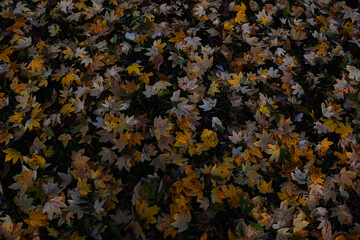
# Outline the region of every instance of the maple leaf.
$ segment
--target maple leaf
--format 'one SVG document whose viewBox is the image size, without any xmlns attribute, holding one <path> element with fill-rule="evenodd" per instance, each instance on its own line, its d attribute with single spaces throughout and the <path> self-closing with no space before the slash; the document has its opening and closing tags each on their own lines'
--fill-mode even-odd
<svg viewBox="0 0 360 240">
<path fill-rule="evenodd" d="M 208 94 L 214 97 L 216 93 L 220 93 L 219 87 L 219 83 L 218 83 L 215 81 L 214 81 L 210 84 L 207 94 Z"/>
<path fill-rule="evenodd" d="M 82 179 L 79 178 L 78 180 L 77 187 L 81 195 L 85 196 L 89 193 L 92 192 L 91 189 L 91 185 L 87 183 L 87 179 L 82 180 Z"/>
<path fill-rule="evenodd" d="M 353 220 L 353 217 L 351 213 L 350 214 L 350 210 L 347 205 L 343 204 L 345 205 L 339 205 L 334 208 L 330 209 L 332 210 L 332 217 L 333 217 L 337 216 L 338 220 L 341 224 L 351 225 Z"/>
<path fill-rule="evenodd" d="M 161 119 L 161 117 L 157 117 L 155 118 L 154 119 L 154 129 L 153 131 L 157 140 L 158 140 L 162 137 L 171 137 L 170 132 L 174 125 L 168 121 L 170 120 L 166 118 L 165 119 Z"/>
<path fill-rule="evenodd" d="M 70 86 L 71 84 L 75 79 L 75 74 L 73 73 L 69 73 L 71 74 L 68 74 L 62 78 L 61 82 L 62 86 Z"/>
<path fill-rule="evenodd" d="M 352 79 L 356 79 L 354 80 L 359 81 L 360 79 L 360 70 L 354 67 L 355 66 L 347 65 L 346 68 L 347 71 L 349 71 L 349 78 Z"/>
<path fill-rule="evenodd" d="M 323 126 L 324 125 L 330 129 L 329 133 L 330 132 L 332 132 L 336 130 L 338 125 L 337 124 L 334 120 L 330 119 L 328 119 L 324 122 Z"/>
<path fill-rule="evenodd" d="M 0 61 L 5 61 L 3 62 L 11 63 L 10 59 L 8 55 L 11 55 L 13 52 L 14 51 L 12 47 L 8 47 L 10 48 L 7 48 L 3 51 L 0 53 Z"/>
<path fill-rule="evenodd" d="M 32 205 L 34 198 L 27 198 L 27 194 L 24 194 L 19 197 L 14 197 L 14 202 L 23 212 L 28 213 L 36 207 Z"/>
<path fill-rule="evenodd" d="M 198 37 L 188 37 L 184 38 L 185 42 L 186 40 L 187 46 L 191 46 L 193 49 L 197 50 L 199 45 L 200 46 L 201 46 L 201 42 L 200 42 L 202 39 Z"/>
<path fill-rule="evenodd" d="M 268 154 L 271 154 L 271 156 L 269 160 L 270 161 L 275 160 L 277 161 L 279 159 L 281 150 L 279 146 L 276 144 L 268 144 L 268 148 L 269 147 L 265 152 Z"/>
<path fill-rule="evenodd" d="M 329 46 L 324 42 L 320 43 L 322 44 L 318 44 L 315 48 L 319 50 L 316 53 L 316 54 L 321 55 L 324 57 L 329 54 L 328 53 L 327 51 Z"/>
<path fill-rule="evenodd" d="M 10 116 L 9 118 L 11 122 L 16 123 L 21 123 L 22 119 L 23 121 L 24 114 L 21 112 L 15 112 L 14 115 Z"/>
<path fill-rule="evenodd" d="M 209 111 L 216 106 L 217 100 L 217 99 L 212 100 L 214 99 L 205 100 L 207 99 L 203 99 L 202 98 L 203 104 L 199 106 L 201 108 L 205 111 Z"/>
<path fill-rule="evenodd" d="M 74 103 L 68 103 L 66 104 L 61 108 L 60 113 L 64 114 L 66 116 L 70 114 L 71 112 L 75 111 L 76 107 L 75 108 Z"/>
<path fill-rule="evenodd" d="M 275 190 L 271 187 L 272 185 L 272 180 L 270 180 L 267 184 L 266 182 L 262 177 L 260 180 L 260 185 L 258 187 L 259 192 L 263 194 L 270 193 L 271 193 Z"/>
<path fill-rule="evenodd" d="M 323 180 L 321 179 L 323 178 L 327 175 L 323 174 L 322 173 L 320 168 L 317 168 L 313 166 L 310 169 L 310 177 L 311 181 L 313 181 L 316 185 L 317 183 L 322 184 Z"/>
<path fill-rule="evenodd" d="M 353 132 L 353 128 L 347 123 L 343 124 L 342 122 L 339 122 L 337 123 L 338 127 L 335 131 L 336 133 L 340 134 L 341 138 L 344 138 L 350 134 L 354 133 Z"/>
<path fill-rule="evenodd" d="M 189 116 L 189 111 L 190 111 L 196 107 L 193 105 L 189 105 L 188 106 L 187 101 L 184 101 L 174 107 L 170 110 L 170 114 L 175 113 L 179 121 L 181 121 L 183 116 L 186 118 L 190 117 Z"/>
<path fill-rule="evenodd" d="M 14 165 L 19 159 L 22 159 L 22 156 L 20 152 L 12 148 L 8 148 L 8 149 L 2 151 L 5 153 L 6 153 L 5 162 L 7 162 L 11 160 L 11 158 Z"/>
<path fill-rule="evenodd" d="M 153 224 L 158 222 L 154 216 L 155 215 L 159 213 L 160 208 L 157 206 L 156 205 L 149 207 L 149 203 L 147 201 L 143 200 L 141 202 L 138 200 L 136 200 L 135 208 L 140 217 L 141 221 L 142 221 L 145 228 L 148 229 L 150 228 L 149 224 Z"/>
<path fill-rule="evenodd" d="M 214 57 L 208 58 L 210 57 L 206 54 L 204 54 L 202 59 L 200 56 L 195 55 L 194 58 L 196 62 L 197 62 L 200 69 L 200 73 L 202 74 L 206 72 L 209 68 L 210 69 L 213 64 Z"/>
<path fill-rule="evenodd" d="M 287 226 L 289 220 L 293 219 L 293 213 L 295 209 L 295 205 L 290 208 L 288 208 L 289 204 L 288 201 L 282 201 L 280 205 L 280 208 L 278 208 L 274 210 L 275 224 L 272 225 L 273 229 L 279 229 Z"/>
<path fill-rule="evenodd" d="M 211 170 L 211 173 L 212 179 L 211 179 L 213 183 L 218 182 L 220 182 L 226 178 L 228 178 L 230 176 L 230 172 L 229 171 L 225 166 L 221 165 L 217 166 L 216 163 Z"/>
<path fill-rule="evenodd" d="M 27 68 L 30 68 L 31 70 L 32 71 L 36 71 L 34 72 L 38 71 L 45 70 L 45 69 L 44 65 L 43 65 L 45 61 L 44 60 L 37 57 L 36 57 L 29 63 Z"/>
<path fill-rule="evenodd" d="M 246 22 L 246 15 L 244 11 L 241 11 L 237 12 L 235 19 L 235 22 L 240 24 Z"/>
<path fill-rule="evenodd" d="M 72 138 L 70 134 L 61 134 L 58 138 L 58 140 L 62 141 L 64 147 L 66 148 L 67 144 L 68 144 L 69 140 L 73 139 Z"/>
<path fill-rule="evenodd" d="M 99 199 L 97 199 L 94 204 L 94 206 L 93 206 L 96 213 L 100 213 L 104 211 L 106 210 L 103 208 L 104 203 L 105 205 L 105 200 L 104 200 L 100 202 Z"/>
<path fill-rule="evenodd" d="M 35 170 L 35 169 L 42 168 L 45 166 L 46 162 L 46 161 L 42 156 L 38 155 L 34 155 L 33 157 L 29 159 L 29 163 L 28 161 L 30 167 Z"/>
<path fill-rule="evenodd" d="M 231 208 L 234 207 L 238 207 L 240 202 L 240 197 L 239 197 L 242 191 L 238 188 L 233 185 L 234 184 L 229 184 L 228 187 L 222 187 L 222 189 L 224 193 L 224 195 L 228 198 L 227 201 Z"/>
<path fill-rule="evenodd" d="M 144 138 L 143 134 L 139 133 L 140 132 L 135 132 L 135 133 L 131 135 L 132 136 L 128 139 L 128 143 L 127 143 L 129 147 L 137 145 L 141 145 L 141 140 L 144 140 Z"/>
<path fill-rule="evenodd" d="M 111 149 L 104 147 L 102 147 L 102 151 L 100 152 L 99 153 L 100 156 L 102 156 L 101 161 L 107 162 L 105 161 L 107 161 L 111 164 L 113 163 L 116 158 L 117 160 L 117 156 Z"/>
<path fill-rule="evenodd" d="M 294 235 L 301 237 L 306 237 L 306 236 L 308 232 L 309 231 L 305 230 L 303 229 L 311 222 L 305 221 L 304 220 L 306 216 L 302 211 L 294 218 L 293 222 L 294 228 Z"/>
<path fill-rule="evenodd" d="M 116 144 L 110 149 L 115 150 L 117 149 L 119 153 L 120 152 L 124 149 L 127 143 L 128 139 L 127 135 L 123 134 L 121 134 L 119 139 L 115 139 L 112 141 Z"/>
<path fill-rule="evenodd" d="M 157 226 L 157 229 L 161 230 L 159 231 L 164 231 L 164 240 L 167 236 L 171 235 L 172 238 L 174 238 L 178 232 L 171 224 L 172 223 L 172 219 L 170 215 L 168 214 L 162 214 L 161 220 Z"/>
<path fill-rule="evenodd" d="M 46 203 L 43 208 L 42 213 L 47 213 L 50 220 L 52 220 L 54 214 L 61 215 L 62 211 L 61 212 L 61 208 L 65 208 L 66 206 L 66 204 L 62 201 L 63 197 L 64 196 L 59 196 L 51 199 L 47 202 Z"/>
<path fill-rule="evenodd" d="M 105 56 L 97 53 L 94 57 L 93 55 L 92 62 L 90 64 L 90 68 L 92 71 L 96 71 L 101 69 L 101 68 L 106 65 L 102 62 L 102 58 L 103 60 Z M 88 63 L 88 61 L 86 61 L 83 63 Z"/>
<path fill-rule="evenodd" d="M 319 154 L 326 152 L 329 148 L 329 146 L 333 145 L 333 142 L 329 141 L 328 142 L 328 138 L 325 138 L 316 146 L 315 150 L 319 151 L 321 153 Z"/>
<path fill-rule="evenodd" d="M 126 68 L 126 72 L 127 70 L 128 74 L 132 75 L 130 74 L 135 73 L 138 75 L 141 75 L 140 68 L 142 68 L 142 66 L 137 63 L 134 63 L 130 65 Z"/>
<path fill-rule="evenodd" d="M 183 30 L 181 28 L 179 32 L 175 32 L 174 35 L 176 36 L 171 38 L 170 37 L 169 42 L 172 42 L 176 44 L 181 43 L 185 43 L 184 38 L 185 38 L 185 34 Z"/>
<path fill-rule="evenodd" d="M 174 216 L 174 218 L 175 222 L 171 223 L 172 226 L 178 229 L 179 232 L 181 232 L 185 231 L 188 227 L 188 225 L 191 220 L 191 214 L 189 213 L 185 214 L 181 212 L 182 213 L 176 213 Z"/>
<path fill-rule="evenodd" d="M 21 184 L 21 190 L 22 190 L 26 189 L 34 185 L 35 172 L 26 168 L 27 167 L 23 166 L 23 170 L 20 175 L 16 180 L 17 183 Z"/>
<path fill-rule="evenodd" d="M 201 138 L 203 142 L 203 146 L 206 148 L 212 148 L 216 147 L 219 141 L 218 137 L 217 136 L 216 132 L 212 131 L 213 130 L 204 129 L 203 134 L 202 132 Z"/>
<path fill-rule="evenodd" d="M 204 183 L 201 182 L 195 179 L 189 179 L 187 178 L 183 180 L 182 186 L 186 187 L 186 190 L 184 190 L 185 193 L 186 194 L 184 195 L 197 197 L 197 200 L 200 200 L 203 196 Z"/>
<path fill-rule="evenodd" d="M 155 75 L 151 72 L 147 73 L 143 73 L 139 76 L 139 80 L 148 85 L 149 85 L 150 81 L 150 78 L 148 77 Z"/>
<path fill-rule="evenodd" d="M 37 209 L 30 211 L 28 219 L 24 219 L 24 223 L 25 221 L 30 227 L 35 228 L 39 227 L 48 226 L 49 225 L 48 218 L 49 220 L 48 215 L 46 215 L 42 214 L 42 210 L 41 208 L 37 208 Z"/>
<path fill-rule="evenodd" d="M 239 74 L 231 73 L 232 78 L 233 77 L 230 81 L 229 79 L 228 82 L 231 86 L 231 87 L 236 88 L 240 87 L 240 83 L 242 83 L 243 79 L 243 75 L 241 71 Z"/>
<path fill-rule="evenodd" d="M 160 70 L 160 66 L 163 64 L 163 60 L 164 60 L 162 55 L 160 54 L 158 55 L 152 56 L 153 58 L 151 62 L 153 65 L 154 63 L 154 65 L 153 69 L 156 70 Z"/>
</svg>

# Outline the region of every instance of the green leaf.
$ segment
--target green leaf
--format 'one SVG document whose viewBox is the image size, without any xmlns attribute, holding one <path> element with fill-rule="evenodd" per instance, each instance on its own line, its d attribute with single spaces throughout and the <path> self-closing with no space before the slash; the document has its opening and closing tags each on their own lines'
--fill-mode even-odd
<svg viewBox="0 0 360 240">
<path fill-rule="evenodd" d="M 172 92 L 172 91 L 168 89 L 165 89 L 161 90 L 161 93 L 164 94 L 171 94 Z"/>
<path fill-rule="evenodd" d="M 183 102 L 181 101 L 175 101 L 170 103 L 171 106 L 175 106 Z"/>
<path fill-rule="evenodd" d="M 260 231 L 264 232 L 263 231 L 263 230 L 262 226 L 257 223 L 250 221 L 249 220 L 249 224 L 257 230 Z"/>
<path fill-rule="evenodd" d="M 50 135 L 55 138 L 56 137 L 52 129 L 48 126 L 45 127 L 45 128 Z"/>
<path fill-rule="evenodd" d="M 280 149 L 280 159 L 284 160 L 288 160 L 289 161 L 291 156 L 290 152 L 286 149 Z"/>
<path fill-rule="evenodd" d="M 87 82 L 91 80 L 93 80 L 91 79 L 95 76 L 91 75 L 88 75 L 81 78 L 82 83 L 83 82 Z"/>
<path fill-rule="evenodd" d="M 220 126 L 217 124 L 215 124 L 216 129 L 222 134 L 224 134 L 225 133 L 225 129 Z"/>
<path fill-rule="evenodd" d="M 296 104 L 292 104 L 292 105 L 296 111 L 297 110 L 299 112 L 300 112 L 310 115 L 310 112 L 308 108 L 302 105 Z"/>
<path fill-rule="evenodd" d="M 216 181 L 222 181 L 224 178 L 221 177 L 216 175 L 211 175 L 211 179 L 215 180 Z"/>
<path fill-rule="evenodd" d="M 44 15 L 46 14 L 42 15 L 40 19 L 40 23 L 43 23 L 45 21 L 46 15 Z"/>
<path fill-rule="evenodd" d="M 77 126 L 73 128 L 72 127 L 71 133 L 74 133 L 78 131 L 84 124 L 81 124 Z"/>
<path fill-rule="evenodd" d="M 116 239 L 121 240 L 123 239 L 120 231 L 117 226 L 113 223 L 112 222 L 109 224 L 111 232 L 113 233 L 116 238 Z"/>
<path fill-rule="evenodd" d="M 136 18 L 135 16 L 131 22 L 130 21 L 130 26 L 132 26 L 143 16 L 136 16 Z"/>
</svg>

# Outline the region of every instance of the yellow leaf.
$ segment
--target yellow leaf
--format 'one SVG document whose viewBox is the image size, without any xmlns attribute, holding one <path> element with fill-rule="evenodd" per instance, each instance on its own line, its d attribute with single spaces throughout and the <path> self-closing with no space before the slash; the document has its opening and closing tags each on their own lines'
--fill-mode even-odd
<svg viewBox="0 0 360 240">
<path fill-rule="evenodd" d="M 35 228 L 39 227 L 48 226 L 49 224 L 48 219 L 48 215 L 42 214 L 42 210 L 43 209 L 39 208 L 35 210 L 32 210 L 29 214 L 29 219 L 24 219 L 24 220 L 30 227 Z"/>
<path fill-rule="evenodd" d="M 347 136 L 348 135 L 353 133 L 353 129 L 352 128 L 348 123 L 344 124 L 342 122 L 338 122 L 337 125 L 338 125 L 338 129 L 335 130 L 336 133 L 341 134 L 341 138 L 343 138 Z"/>
<path fill-rule="evenodd" d="M 54 228 L 47 227 L 49 237 L 50 236 L 56 238 L 59 236 L 59 232 Z"/>
<path fill-rule="evenodd" d="M 73 105 L 75 104 L 73 103 L 69 103 L 67 104 L 66 104 L 61 108 L 60 113 L 64 114 L 65 116 L 68 115 L 76 109 Z"/>
<path fill-rule="evenodd" d="M 241 193 L 241 190 L 240 189 L 235 187 L 233 184 L 229 184 L 228 188 L 224 187 L 221 189 L 224 191 L 224 195 L 229 198 L 235 198 L 239 196 L 239 193 Z"/>
<path fill-rule="evenodd" d="M 263 16 L 264 17 L 259 18 L 260 23 L 265 26 L 267 25 L 267 18 Z"/>
<path fill-rule="evenodd" d="M 179 32 L 175 32 L 174 35 L 176 36 L 171 38 L 170 37 L 169 42 L 174 42 L 176 44 L 180 43 L 178 42 L 185 43 L 184 37 L 185 39 L 185 34 L 183 30 L 181 28 Z"/>
<path fill-rule="evenodd" d="M 75 56 L 74 53 L 70 47 L 66 47 L 66 49 L 61 52 L 64 54 L 64 59 L 71 59 Z"/>
<path fill-rule="evenodd" d="M 159 53 L 163 53 L 164 51 L 163 49 L 166 45 L 166 43 L 161 43 L 161 39 L 157 39 L 159 40 L 154 41 L 153 46 L 157 49 Z"/>
<path fill-rule="evenodd" d="M 213 80 L 208 90 L 207 94 L 213 96 L 214 98 L 215 94 L 216 93 L 220 93 L 220 90 L 218 89 L 219 85 L 220 84 L 214 81 Z"/>
<path fill-rule="evenodd" d="M 268 144 L 269 150 L 268 148 L 265 152 L 268 154 L 271 154 L 271 156 L 269 160 L 270 161 L 275 160 L 277 161 L 279 159 L 280 155 L 280 151 L 281 151 L 279 146 L 276 144 Z"/>
<path fill-rule="evenodd" d="M 92 191 L 91 190 L 90 188 L 92 186 L 89 184 L 87 184 L 87 179 L 82 180 L 79 178 L 78 180 L 77 187 L 81 195 L 85 196 Z"/>
<path fill-rule="evenodd" d="M 260 182 L 262 183 L 258 186 L 258 191 L 259 189 L 260 193 L 264 194 L 269 193 L 271 193 L 275 190 L 272 187 L 272 180 L 270 180 L 267 184 L 265 180 L 261 178 Z"/>
<path fill-rule="evenodd" d="M 295 236 L 302 237 L 306 237 L 308 232 L 308 230 L 304 230 L 304 229 L 310 222 L 304 220 L 305 218 L 305 214 L 302 212 L 301 212 L 294 218 L 293 223 L 294 227 L 293 231 Z"/>
<path fill-rule="evenodd" d="M 215 177 L 215 178 L 219 178 L 222 179 L 226 178 L 230 176 L 230 172 L 229 171 L 225 166 L 221 165 L 218 166 L 215 164 L 212 169 L 211 171 L 211 175 Z M 217 182 L 217 179 L 213 179 L 216 180 Z"/>
<path fill-rule="evenodd" d="M 231 74 L 233 78 L 234 79 L 228 80 L 228 83 L 232 86 L 230 87 L 236 88 L 240 87 L 241 80 L 243 79 L 243 75 L 241 71 L 238 75 L 233 73 L 231 73 Z"/>
<path fill-rule="evenodd" d="M 29 64 L 27 68 L 30 68 L 32 72 L 33 71 L 36 71 L 34 72 L 41 70 L 45 70 L 45 69 L 44 65 L 43 65 L 45 61 L 42 59 L 38 59 L 36 56 Z"/>
<path fill-rule="evenodd" d="M 316 54 L 321 55 L 324 57 L 328 54 L 327 49 L 328 51 L 328 45 L 326 43 L 322 42 L 322 43 L 317 45 L 315 48 L 319 50 L 316 53 Z"/>
<path fill-rule="evenodd" d="M 159 207 L 155 205 L 151 207 L 149 207 L 149 203 L 144 200 L 141 201 L 141 203 L 138 199 L 136 202 L 136 210 L 140 217 L 140 219 L 143 223 L 143 224 L 146 229 L 149 229 L 149 224 L 153 224 L 157 223 L 157 220 L 154 215 L 158 214 L 158 213 L 160 209 Z"/>
<path fill-rule="evenodd" d="M 204 142 L 203 145 L 206 148 L 211 148 L 216 147 L 219 141 L 216 133 L 211 130 L 205 129 L 204 129 L 202 134 L 201 137 L 202 141 Z"/>
<path fill-rule="evenodd" d="M 336 130 L 335 129 L 337 128 L 337 126 L 336 122 L 333 121 L 335 120 L 329 119 L 325 121 L 324 124 L 326 127 L 330 128 L 331 131 L 328 132 L 332 132 Z"/>
<path fill-rule="evenodd" d="M 7 162 L 11 160 L 11 158 L 14 165 L 18 160 L 22 158 L 22 157 L 21 153 L 14 149 L 10 148 L 7 149 L 2 152 L 7 153 L 7 154 L 5 158 L 5 162 Z"/>
<path fill-rule="evenodd" d="M 326 152 L 329 148 L 329 146 L 333 145 L 333 142 L 329 141 L 328 142 L 328 138 L 323 139 L 316 147 L 315 150 L 317 150 L 321 153 L 322 153 Z"/>
<path fill-rule="evenodd" d="M 147 73 L 144 73 L 139 76 L 139 80 L 144 83 L 148 85 L 149 85 L 150 82 L 150 78 L 148 77 L 153 76 L 153 73 L 151 72 Z"/>
<path fill-rule="evenodd" d="M 10 59 L 8 55 L 11 55 L 13 51 L 13 47 L 10 47 L 6 49 L 0 53 L 0 61 L 5 61 L 3 62 L 11 63 Z"/>
<path fill-rule="evenodd" d="M 144 140 L 144 138 L 143 134 L 142 134 L 138 132 L 134 132 L 136 133 L 132 134 L 128 141 L 128 145 L 129 147 L 137 145 L 141 145 L 141 140 Z"/>
<path fill-rule="evenodd" d="M 32 157 L 29 161 L 29 165 L 32 169 L 36 170 L 34 169 L 42 168 L 44 167 L 46 163 L 45 159 L 41 156 L 40 155 L 36 155 Z"/>
<path fill-rule="evenodd" d="M 126 68 L 126 70 L 128 73 L 129 74 L 136 73 L 137 75 L 141 75 L 140 69 L 142 66 L 137 63 L 134 63 L 130 65 Z"/>
<path fill-rule="evenodd" d="M 317 168 L 313 166 L 310 169 L 310 177 L 311 181 L 313 181 L 316 185 L 317 183 L 322 184 L 322 177 L 323 179 L 326 175 L 322 173 L 320 168 Z"/>
<path fill-rule="evenodd" d="M 9 117 L 10 121 L 10 122 L 17 123 L 21 123 L 21 122 L 23 119 L 24 114 L 21 112 L 15 112 L 17 113 L 13 113 L 15 114 Z"/>
<path fill-rule="evenodd" d="M 184 133 L 180 132 L 176 132 L 176 141 L 175 146 L 184 145 L 188 144 L 189 139 L 190 141 L 191 136 L 189 131 L 185 131 Z"/>
<path fill-rule="evenodd" d="M 244 12 L 246 11 L 246 5 L 242 2 L 241 1 L 241 5 L 237 5 L 232 8 L 233 11 Z"/>
<path fill-rule="evenodd" d="M 66 147 L 68 143 L 68 141 L 72 139 L 71 135 L 67 134 L 61 134 L 58 138 L 58 140 L 62 141 L 63 144 L 65 148 L 66 148 Z"/>
<path fill-rule="evenodd" d="M 246 21 L 246 16 L 245 12 L 240 11 L 236 14 L 235 21 L 235 22 L 240 24 L 241 23 L 247 22 Z"/>
<path fill-rule="evenodd" d="M 70 84 L 75 80 L 75 76 L 74 78 L 75 74 L 73 73 L 69 73 L 71 74 L 68 74 L 62 78 L 61 83 L 63 87 L 66 86 L 70 86 Z"/>
</svg>

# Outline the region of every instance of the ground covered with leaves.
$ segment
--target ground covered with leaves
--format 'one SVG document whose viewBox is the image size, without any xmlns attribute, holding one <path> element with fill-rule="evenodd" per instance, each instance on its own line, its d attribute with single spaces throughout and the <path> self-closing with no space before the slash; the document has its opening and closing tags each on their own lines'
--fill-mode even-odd
<svg viewBox="0 0 360 240">
<path fill-rule="evenodd" d="M 1 177 L 0 210 L 0 238 L 5 239 L 240 239 L 360 239 L 360 211 L 358 207 L 360 192 L 360 71 L 360 13 L 343 1 L 321 0 L 252 0 L 248 1 L 208 0 L 179 1 L 121 0 L 1 0 L 0 5 L 0 165 Z"/>
</svg>

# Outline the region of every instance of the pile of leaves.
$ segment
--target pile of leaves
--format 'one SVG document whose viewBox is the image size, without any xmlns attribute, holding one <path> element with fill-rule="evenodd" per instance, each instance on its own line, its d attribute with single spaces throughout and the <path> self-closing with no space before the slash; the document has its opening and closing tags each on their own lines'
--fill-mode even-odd
<svg viewBox="0 0 360 240">
<path fill-rule="evenodd" d="M 360 13 L 349 2 L 332 0 L 194 0 L 190 1 L 120 0 L 1 0 L 0 5 L 0 162 L 1 180 L 0 213 L 0 238 L 7 239 L 234 239 L 360 239 L 360 213 L 358 206 L 360 191 L 360 42 Z"/>
</svg>

